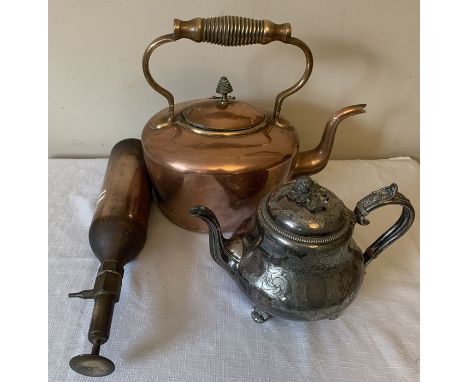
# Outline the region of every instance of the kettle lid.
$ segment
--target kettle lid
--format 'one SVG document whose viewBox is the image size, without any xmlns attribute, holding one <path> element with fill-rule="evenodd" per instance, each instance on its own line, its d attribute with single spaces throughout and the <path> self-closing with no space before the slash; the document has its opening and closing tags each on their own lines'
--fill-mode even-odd
<svg viewBox="0 0 468 382">
<path fill-rule="evenodd" d="M 199 101 L 191 104 L 181 112 L 184 124 L 194 128 L 195 132 L 200 132 L 199 129 L 206 133 L 212 132 L 217 133 L 225 132 L 229 134 L 237 132 L 244 134 L 262 127 L 265 123 L 265 114 L 260 111 L 251 105 L 239 101 L 235 101 L 233 97 L 227 95 L 233 91 L 231 85 L 226 77 L 221 77 L 217 87 L 216 92 L 222 96 Z"/>
<path fill-rule="evenodd" d="M 301 176 L 296 181 L 285 184 L 274 191 L 263 201 L 260 211 L 265 222 L 276 231 L 286 237 L 308 243 L 324 243 L 336 240 L 346 234 L 350 227 L 350 216 L 346 207 L 340 199 L 333 193 L 320 185 L 307 176 Z M 314 238 L 325 239 L 316 241 Z"/>
</svg>

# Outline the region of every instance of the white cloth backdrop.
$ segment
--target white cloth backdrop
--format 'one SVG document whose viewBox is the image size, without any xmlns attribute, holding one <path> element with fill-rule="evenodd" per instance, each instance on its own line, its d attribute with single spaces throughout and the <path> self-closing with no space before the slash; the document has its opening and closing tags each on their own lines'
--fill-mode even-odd
<svg viewBox="0 0 468 382">
<path fill-rule="evenodd" d="M 210 259 L 207 235 L 186 231 L 168 222 L 153 202 L 146 246 L 137 259 L 126 266 L 120 302 L 116 306 L 110 340 L 101 348 L 101 354 L 116 362 L 116 371 L 101 381 L 335 381 L 416 381 L 419 377 L 419 165 L 408 157 L 388 160 L 363 160 L 331 161 L 326 169 L 313 178 L 334 192 L 352 209 L 360 198 L 381 187 L 396 181 L 400 189 L 414 204 L 417 215 L 414 225 L 407 235 L 389 248 L 369 266 L 358 298 L 336 321 L 296 322 L 274 318 L 261 325 L 250 319 L 250 304 L 239 292 L 231 279 Z M 86 377 L 75 374 L 68 366 L 69 359 L 77 354 L 90 352 L 91 346 L 87 340 L 87 332 L 93 306 L 92 300 L 68 299 L 67 293 L 92 288 L 99 263 L 88 245 L 88 230 L 107 164 L 107 159 L 74 160 L 56 159 L 49 162 L 49 381 L 89 381 Z M 363 249 L 396 220 L 400 212 L 399 207 L 385 207 L 370 215 L 371 226 L 355 228 L 355 240 Z"/>
</svg>

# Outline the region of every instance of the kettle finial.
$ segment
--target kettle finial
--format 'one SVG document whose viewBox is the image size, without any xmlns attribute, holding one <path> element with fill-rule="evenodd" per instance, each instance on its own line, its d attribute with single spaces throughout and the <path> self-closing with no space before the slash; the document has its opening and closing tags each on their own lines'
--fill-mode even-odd
<svg viewBox="0 0 468 382">
<path fill-rule="evenodd" d="M 219 81 L 217 85 L 216 92 L 217 94 L 221 94 L 222 97 L 221 102 L 224 103 L 228 101 L 228 97 L 227 95 L 233 91 L 233 89 L 227 77 L 223 76 L 222 76 Z"/>
</svg>

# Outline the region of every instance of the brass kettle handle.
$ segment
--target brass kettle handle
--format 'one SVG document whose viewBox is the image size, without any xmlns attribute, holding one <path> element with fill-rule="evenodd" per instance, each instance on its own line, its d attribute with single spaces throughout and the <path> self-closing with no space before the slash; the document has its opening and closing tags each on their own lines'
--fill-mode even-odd
<svg viewBox="0 0 468 382">
<path fill-rule="evenodd" d="M 236 16 L 222 16 L 210 18 L 196 18 L 186 21 L 174 19 L 173 33 L 160 36 L 149 44 L 144 53 L 142 62 L 144 75 L 147 81 L 152 88 L 167 99 L 169 106 L 169 115 L 167 121 L 159 124 L 154 128 L 161 128 L 174 122 L 174 95 L 158 84 L 151 75 L 149 68 L 149 59 L 154 50 L 164 44 L 184 38 L 190 39 L 196 42 L 206 42 L 226 46 L 238 46 L 254 44 L 267 44 L 273 41 L 279 41 L 299 47 L 304 52 L 306 59 L 306 67 L 302 76 L 295 84 L 278 94 L 275 99 L 273 118 L 274 122 L 278 124 L 282 104 L 285 98 L 293 94 L 303 87 L 309 78 L 313 67 L 313 58 L 309 47 L 301 40 L 291 36 L 291 27 L 290 23 L 277 24 L 267 20 L 258 20 Z"/>
<path fill-rule="evenodd" d="M 373 192 L 362 199 L 358 202 L 354 211 L 358 224 L 363 225 L 367 225 L 371 223 L 365 217 L 373 210 L 389 204 L 400 205 L 403 207 L 402 212 L 397 222 L 386 231 L 366 249 L 363 255 L 366 266 L 370 261 L 374 259 L 384 250 L 395 241 L 405 234 L 409 229 L 413 223 L 415 216 L 415 211 L 410 201 L 402 194 L 398 192 L 398 186 L 394 183 L 389 186 Z"/>
</svg>

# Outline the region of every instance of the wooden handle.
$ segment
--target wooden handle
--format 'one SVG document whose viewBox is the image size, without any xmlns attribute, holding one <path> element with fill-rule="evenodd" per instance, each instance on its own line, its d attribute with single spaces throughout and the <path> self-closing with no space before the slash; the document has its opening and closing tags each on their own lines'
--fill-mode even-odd
<svg viewBox="0 0 468 382">
<path fill-rule="evenodd" d="M 197 42 L 206 42 L 219 45 L 228 46 L 238 46 L 256 44 L 267 44 L 273 41 L 278 41 L 287 42 L 291 35 L 291 26 L 289 23 L 277 24 L 267 20 L 258 20 L 236 16 L 222 16 L 210 18 L 195 18 L 191 20 L 185 21 L 178 19 L 174 19 L 174 41 L 183 38 L 187 38 Z"/>
</svg>

